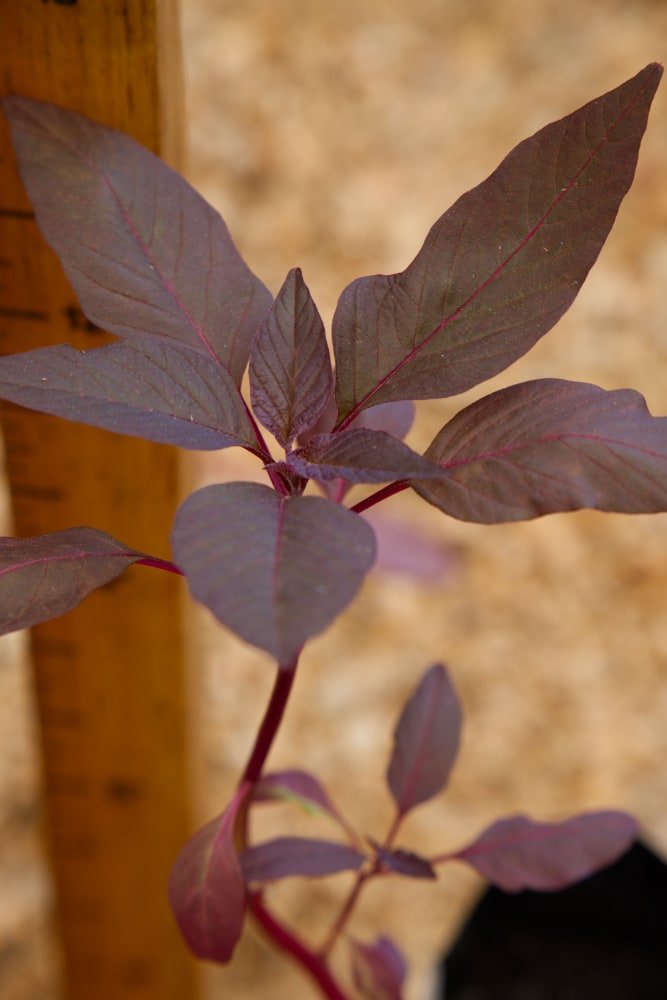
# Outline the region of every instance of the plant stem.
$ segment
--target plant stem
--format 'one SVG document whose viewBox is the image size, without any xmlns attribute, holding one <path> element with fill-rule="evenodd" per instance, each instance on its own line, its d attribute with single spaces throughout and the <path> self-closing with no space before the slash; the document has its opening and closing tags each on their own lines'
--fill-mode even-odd
<svg viewBox="0 0 667 1000">
<path fill-rule="evenodd" d="M 295 676 L 298 660 L 296 656 L 293 662 L 284 667 L 279 665 L 269 703 L 257 734 L 254 746 L 243 774 L 240 783 L 254 784 L 259 780 L 263 767 L 276 735 L 282 719 Z"/>
<path fill-rule="evenodd" d="M 338 985 L 328 968 L 324 959 L 309 948 L 274 917 L 263 904 L 261 893 L 249 894 L 248 901 L 249 909 L 260 926 L 278 948 L 298 963 L 317 985 L 324 996 L 332 1000 L 348 1000 L 347 996 Z"/>
<path fill-rule="evenodd" d="M 405 481 L 397 481 L 387 485 L 359 502 L 350 508 L 353 512 L 360 513 L 380 502 L 399 492 L 408 488 L 409 484 Z"/>
<path fill-rule="evenodd" d="M 329 955 L 332 950 L 349 919 L 357 902 L 363 887 L 368 878 L 374 873 L 375 868 L 359 872 L 352 888 L 332 926 L 325 942 L 319 951 L 320 956 L 324 958 Z"/>
</svg>

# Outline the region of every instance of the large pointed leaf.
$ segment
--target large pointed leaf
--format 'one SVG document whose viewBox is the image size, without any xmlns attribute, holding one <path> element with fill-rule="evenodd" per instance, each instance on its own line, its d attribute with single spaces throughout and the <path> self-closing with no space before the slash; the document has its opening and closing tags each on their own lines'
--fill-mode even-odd
<svg viewBox="0 0 667 1000">
<path fill-rule="evenodd" d="M 253 803 L 284 801 L 296 802 L 307 812 L 313 812 L 327 815 L 340 825 L 350 837 L 351 840 L 357 841 L 357 834 L 335 806 L 326 790 L 315 776 L 306 771 L 296 770 L 267 773 L 254 785 L 252 795 Z"/>
<path fill-rule="evenodd" d="M 561 889 L 610 864 L 628 849 L 636 837 L 638 829 L 636 821 L 630 815 L 616 811 L 600 811 L 581 814 L 563 822 L 541 823 L 523 815 L 512 816 L 495 822 L 472 843 L 446 859 L 464 861 L 476 869 L 484 878 L 505 891 L 512 892 L 528 889 L 543 891 Z"/>
<path fill-rule="evenodd" d="M 626 83 L 561 120 L 551 124 L 517 146 L 486 181 L 463 196 L 435 223 L 417 257 L 403 273 L 357 279 L 343 292 L 334 317 L 333 331 L 337 370 L 337 402 L 343 427 L 364 407 L 391 400 L 443 397 L 464 391 L 507 367 L 548 331 L 571 304 L 606 239 L 622 199 L 631 184 L 649 107 L 663 69 L 654 63 Z"/>
<path fill-rule="evenodd" d="M 427 671 L 403 709 L 394 733 L 394 746 L 387 773 L 387 781 L 397 807 L 398 814 L 401 818 L 410 810 L 438 794 L 446 784 L 458 752 L 461 724 L 461 710 L 445 668 L 436 664 Z"/>
<path fill-rule="evenodd" d="M 292 837 L 279 837 L 272 840 L 247 848 L 240 857 L 245 882 L 270 882 L 289 877 L 298 876 L 315 878 L 322 877 L 348 870 L 357 871 L 365 861 L 365 856 L 351 846 L 342 843 L 310 838 Z"/>
<path fill-rule="evenodd" d="M 289 273 L 272 307 L 262 323 L 252 348 L 250 364 L 250 384 L 252 405 L 256 416 L 283 447 L 314 425 L 327 406 L 333 390 L 333 376 L 323 323 L 299 269 L 293 269 Z"/>
<path fill-rule="evenodd" d="M 247 361 L 251 341 L 272 299 L 269 292 L 247 267 L 237 251 L 220 216 L 181 177 L 127 135 L 102 126 L 82 116 L 50 104 L 12 96 L 4 101 L 23 179 L 45 237 L 58 254 L 87 317 L 98 326 L 122 336 L 148 333 L 187 343 L 218 359 L 239 382 Z"/>
<path fill-rule="evenodd" d="M 392 480 L 434 477 L 441 478 L 444 474 L 439 467 L 416 453 L 401 441 L 383 431 L 360 428 L 355 428 L 331 434 L 319 435 L 311 439 L 306 446 L 288 455 L 287 461 L 290 467 L 301 476 L 327 482 L 339 477 L 354 483 L 378 483 Z"/>
<path fill-rule="evenodd" d="M 240 861 L 234 845 L 234 824 L 247 790 L 241 789 L 224 812 L 201 829 L 184 845 L 173 866 L 169 882 L 169 900 L 181 932 L 192 952 L 199 958 L 224 963 L 230 960 L 242 930 L 245 910 L 245 887 Z"/>
<path fill-rule="evenodd" d="M 634 513 L 667 511 L 667 417 L 651 417 L 642 396 L 633 390 L 605 391 L 593 385 L 556 380 L 537 380 L 498 391 L 466 408 L 443 428 L 425 454 L 448 473 L 445 481 L 414 484 L 420 495 L 447 513 L 464 520 L 493 523 L 533 518 L 553 512 L 585 508 Z"/>
<path fill-rule="evenodd" d="M 353 978 L 355 986 L 366 1000 L 402 1000 L 402 990 L 407 974 L 407 966 L 404 958 L 394 943 L 386 936 L 379 936 L 373 944 L 366 944 L 354 939 L 350 939 Z"/>
<path fill-rule="evenodd" d="M 131 549 L 101 531 L 85 527 L 79 527 L 40 536 L 25 538 L 0 538 L 0 634 L 26 628 L 59 616 L 77 606 L 88 594 L 119 576 L 129 566 L 145 558 L 144 554 Z"/>
<path fill-rule="evenodd" d="M 0 358 L 0 397 L 33 409 L 114 431 L 191 449 L 219 449 L 234 445 L 253 445 L 256 441 L 248 415 L 236 385 L 227 371 L 211 359 L 186 346 L 143 336 L 92 350 L 78 351 L 67 345 L 55 346 Z"/>
<path fill-rule="evenodd" d="M 374 559 L 375 545 L 372 530 L 359 516 L 323 498 L 304 496 L 282 497 L 266 486 L 252 483 L 231 483 L 203 488 L 189 497 L 177 512 L 172 539 L 177 561 L 186 573 L 193 596 L 207 606 L 218 619 L 243 638 L 267 651 L 285 667 L 294 659 L 306 639 L 321 632 L 353 598 Z"/>
</svg>

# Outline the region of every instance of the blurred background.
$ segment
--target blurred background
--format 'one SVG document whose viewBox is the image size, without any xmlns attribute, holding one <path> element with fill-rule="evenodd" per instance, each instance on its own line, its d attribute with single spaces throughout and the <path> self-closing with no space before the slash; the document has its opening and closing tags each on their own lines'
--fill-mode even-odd
<svg viewBox="0 0 667 1000">
<path fill-rule="evenodd" d="M 490 528 L 456 523 L 406 492 L 382 506 L 382 514 L 418 536 L 407 543 L 413 554 L 422 539 L 429 554 L 419 577 L 397 570 L 396 532 L 386 571 L 373 574 L 360 597 L 327 634 L 308 645 L 288 717 L 270 762 L 275 767 L 305 766 L 319 774 L 342 809 L 361 831 L 382 837 L 391 814 L 383 780 L 396 715 L 423 670 L 437 659 L 448 663 L 466 713 L 462 752 L 448 794 L 413 814 L 400 841 L 426 853 L 457 847 L 498 815 L 522 810 L 552 820 L 586 808 L 615 806 L 635 813 L 650 844 L 667 854 L 667 515 L 630 517 L 585 512 Z M 602 0 L 586 7 L 573 0 L 411 0 L 333 0 L 188 0 L 182 4 L 189 180 L 221 211 L 244 258 L 275 293 L 289 268 L 298 264 L 328 325 L 340 290 L 355 276 L 402 269 L 416 253 L 431 223 L 463 192 L 483 179 L 518 140 L 627 79 L 667 48 L 667 6 L 659 0 Z M 529 378 L 550 376 L 639 389 L 655 414 L 667 414 L 667 100 L 663 87 L 654 105 L 634 184 L 603 253 L 571 310 L 529 355 L 480 389 L 453 400 L 421 403 L 409 444 L 421 449 L 460 406 L 488 391 Z M 30 687 L 19 636 L 0 643 L 0 839 L 0 997 L 4 1000 L 50 1000 L 53 994 L 49 883 L 40 854 L 38 777 Z M 202 820 L 220 810 L 244 762 L 273 677 L 264 656 L 228 636 L 203 614 L 197 620 L 202 652 L 198 689 Z M 410 1000 L 428 998 L 434 966 L 482 889 L 474 875 L 454 865 L 435 885 L 392 880 L 370 887 L 353 927 L 360 938 L 382 930 L 404 944 L 411 966 Z M 309 986 L 249 932 L 231 969 L 206 972 L 210 998 L 310 997 Z M 347 885 L 342 878 L 277 888 L 275 898 L 283 912 L 317 930 Z M 196 460 L 192 484 L 256 474 L 233 451 Z M 301 832 L 319 835 L 317 821 L 302 817 Z M 271 813 L 288 831 L 292 814 Z"/>
</svg>

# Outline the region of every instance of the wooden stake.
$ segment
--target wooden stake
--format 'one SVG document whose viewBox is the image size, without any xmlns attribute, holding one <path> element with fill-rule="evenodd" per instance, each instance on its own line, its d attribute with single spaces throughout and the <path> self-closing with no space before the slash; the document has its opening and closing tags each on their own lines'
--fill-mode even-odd
<svg viewBox="0 0 667 1000">
<path fill-rule="evenodd" d="M 41 729 L 48 830 L 58 898 L 59 924 L 65 953 L 65 995 L 72 1000 L 192 1000 L 197 994 L 193 965 L 177 933 L 165 896 L 170 865 L 190 830 L 185 735 L 182 581 L 152 569 L 134 568 L 63 618 L 35 629 L 32 638 L 35 683 Z M 14 0 L 0 6 L 0 87 L 2 91 L 51 100 L 127 131 L 174 165 L 179 165 L 182 112 L 177 0 L 110 0 L 104 3 L 63 0 Z M 177 457 L 174 450 L 76 425 L 7 405 L 4 412 L 6 458 L 17 535 L 39 534 L 75 525 L 95 526 L 142 550 L 169 558 L 168 534 L 179 491 Z M 0 137 L 0 348 L 5 354 L 65 341 L 82 348 L 104 343 L 106 337 L 86 321 L 56 259 L 39 234 L 17 174 L 4 120 Z"/>
</svg>

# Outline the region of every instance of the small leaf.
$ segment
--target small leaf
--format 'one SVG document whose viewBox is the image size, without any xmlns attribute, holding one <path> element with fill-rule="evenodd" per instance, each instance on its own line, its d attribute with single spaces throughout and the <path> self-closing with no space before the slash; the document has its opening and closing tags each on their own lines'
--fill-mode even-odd
<svg viewBox="0 0 667 1000">
<path fill-rule="evenodd" d="M 387 774 L 388 784 L 401 817 L 416 806 L 434 797 L 445 787 L 458 752 L 461 724 L 461 710 L 446 671 L 441 665 L 435 665 L 425 673 L 415 691 L 404 707 L 395 730 L 393 750 Z"/>
<path fill-rule="evenodd" d="M 304 447 L 288 455 L 288 463 L 293 470 L 304 477 L 326 482 L 339 477 L 355 483 L 377 483 L 400 479 L 421 479 L 429 477 L 439 478 L 444 475 L 439 467 L 416 453 L 401 441 L 382 431 L 359 428 L 355 428 L 347 431 L 316 436 Z"/>
<path fill-rule="evenodd" d="M 240 862 L 234 844 L 234 824 L 247 790 L 239 791 L 225 811 L 197 832 L 183 847 L 172 869 L 169 882 L 169 900 L 181 932 L 192 952 L 199 958 L 224 963 L 230 960 L 242 931 L 245 911 L 245 886 Z"/>
<path fill-rule="evenodd" d="M 138 335 L 132 342 L 117 342 L 94 350 L 78 351 L 65 344 L 0 358 L 0 397 L 33 409 L 117 432 L 191 449 L 220 449 L 234 445 L 251 446 L 257 443 L 244 403 L 232 378 L 224 368 L 189 347 Z"/>
<path fill-rule="evenodd" d="M 581 814 L 563 822 L 541 823 L 523 815 L 516 815 L 494 822 L 474 842 L 449 857 L 468 863 L 491 883 L 508 892 L 530 889 L 542 891 L 561 889 L 612 863 L 628 849 L 636 837 L 638 830 L 636 821 L 630 815 L 616 811 L 600 811 Z"/>
<path fill-rule="evenodd" d="M 402 1000 L 402 990 L 407 974 L 407 966 L 404 958 L 394 943 L 386 936 L 379 936 L 373 944 L 365 944 L 354 939 L 350 939 L 353 978 L 355 986 L 367 1000 Z"/>
<path fill-rule="evenodd" d="M 593 385 L 548 379 L 529 382 L 495 392 L 461 411 L 437 436 L 425 454 L 448 474 L 441 483 L 421 482 L 413 485 L 418 494 L 447 513 L 464 520 L 491 523 L 528 519 L 559 511 L 587 508 L 632 513 L 667 511 L 667 417 L 651 417 L 642 395 L 631 390 L 605 391 Z"/>
<path fill-rule="evenodd" d="M 356 834 L 332 802 L 327 792 L 318 780 L 308 772 L 297 770 L 289 770 L 264 775 L 254 786 L 252 794 L 253 802 L 258 803 L 274 801 L 293 801 L 299 804 L 308 812 L 315 812 L 327 815 L 340 825 L 348 834 L 352 840 L 357 840 Z"/>
<path fill-rule="evenodd" d="M 308 496 L 280 496 L 268 487 L 253 483 L 230 483 L 203 488 L 189 497 L 177 512 L 172 538 L 177 561 L 186 574 L 193 597 L 208 607 L 219 620 L 247 641 L 267 651 L 284 666 L 289 665 L 307 639 L 323 631 L 354 597 L 374 559 L 375 545 L 372 529 L 357 515 L 325 499 Z"/>
<path fill-rule="evenodd" d="M 412 426 L 415 414 L 415 404 L 409 400 L 401 400 L 393 402 L 384 403 L 364 409 L 355 420 L 351 426 L 386 432 L 393 437 L 401 439 L 405 438 Z"/>
<path fill-rule="evenodd" d="M 333 376 L 323 323 L 299 269 L 293 269 L 289 273 L 276 299 L 260 327 L 252 348 L 250 363 L 250 387 L 253 410 L 260 421 L 276 438 L 284 448 L 298 435 L 310 429 L 322 414 L 331 398 L 333 387 Z"/>
<path fill-rule="evenodd" d="M 241 862 L 244 878 L 247 883 L 254 882 L 264 883 L 295 876 L 316 878 L 338 873 L 342 871 L 359 869 L 366 859 L 359 851 L 345 844 L 323 840 L 295 837 L 279 837 L 270 841 L 247 848 L 241 855 Z"/>
<path fill-rule="evenodd" d="M 271 294 L 243 263 L 219 214 L 198 195 L 183 178 L 126 135 L 52 104 L 11 96 L 2 102 L 10 124 L 21 173 L 43 234 L 58 255 L 88 319 L 104 329 L 124 337 L 151 334 L 186 343 L 219 361 L 239 383 L 248 358 L 251 342 L 271 302 Z"/>
<path fill-rule="evenodd" d="M 452 546 L 428 533 L 416 524 L 386 515 L 378 506 L 364 512 L 364 517 L 370 522 L 376 535 L 377 549 L 377 557 L 374 567 L 375 572 L 399 574 L 411 578 L 421 584 L 442 581 L 453 576 L 458 566 L 457 552 Z"/>
<path fill-rule="evenodd" d="M 544 335 L 570 306 L 601 249 L 632 180 L 650 105 L 663 70 L 653 63 L 628 82 L 544 128 L 517 146 L 486 181 L 464 195 L 434 224 L 416 258 L 403 273 L 360 278 L 344 289 L 333 319 L 339 425 L 344 428 L 365 407 L 393 400 L 444 397 L 459 393 L 503 370 Z"/>
<path fill-rule="evenodd" d="M 127 567 L 144 558 L 144 554 L 131 549 L 101 531 L 85 527 L 79 527 L 40 536 L 25 538 L 0 538 L 0 635 L 31 626 L 59 616 L 75 607 L 93 591 L 121 575 Z"/>
<path fill-rule="evenodd" d="M 377 860 L 386 871 L 412 878 L 419 879 L 435 880 L 437 875 L 430 861 L 416 853 L 401 849 L 387 849 L 378 844 L 373 844 Z"/>
</svg>

